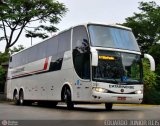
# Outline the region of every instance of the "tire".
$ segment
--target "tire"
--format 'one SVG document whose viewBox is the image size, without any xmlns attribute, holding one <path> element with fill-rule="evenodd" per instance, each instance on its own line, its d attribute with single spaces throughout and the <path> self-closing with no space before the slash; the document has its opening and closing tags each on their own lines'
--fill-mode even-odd
<svg viewBox="0 0 160 126">
<path fill-rule="evenodd" d="M 65 87 L 63 95 L 63 99 L 67 105 L 67 109 L 70 110 L 74 109 L 74 104 L 71 99 L 71 92 L 69 88 Z"/>
<path fill-rule="evenodd" d="M 14 92 L 13 99 L 13 101 L 15 105 L 19 105 L 19 101 L 17 92 Z"/>
<path fill-rule="evenodd" d="M 19 94 L 19 105 L 22 105 L 20 106 L 24 105 L 24 94 L 22 90 L 21 90 Z"/>
<path fill-rule="evenodd" d="M 111 103 L 105 103 L 105 106 L 106 110 L 110 111 L 111 109 L 112 111 L 113 104 Z"/>
</svg>

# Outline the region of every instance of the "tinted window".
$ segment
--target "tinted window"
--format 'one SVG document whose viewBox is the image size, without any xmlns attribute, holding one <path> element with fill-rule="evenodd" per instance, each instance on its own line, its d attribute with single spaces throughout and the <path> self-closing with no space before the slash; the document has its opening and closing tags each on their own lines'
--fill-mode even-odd
<svg viewBox="0 0 160 126">
<path fill-rule="evenodd" d="M 36 57 L 37 55 L 36 60 L 38 60 L 42 59 L 46 57 L 46 52 L 47 48 L 46 50 L 47 45 L 45 41 L 44 43 L 41 43 L 37 45 L 37 50 Z"/>
<path fill-rule="evenodd" d="M 52 61 L 55 62 L 51 65 L 53 66 L 53 64 L 55 65 L 54 69 L 57 70 L 59 70 L 61 67 L 63 59 L 64 53 L 66 51 L 70 50 L 71 34 L 71 30 L 70 30 L 62 33 L 57 36 L 53 37 L 49 39 L 44 42 L 38 44 L 32 47 L 17 54 L 12 57 L 12 64 L 9 66 L 14 67 L 21 66 L 28 63 L 36 61 L 42 59 L 46 57 L 52 56 Z M 58 55 L 57 53 L 58 51 Z"/>
<path fill-rule="evenodd" d="M 46 49 L 47 53 L 47 56 L 53 56 L 57 55 L 58 45 L 58 40 L 56 35 L 55 37 L 53 37 L 48 40 L 47 41 L 47 51 Z"/>
<path fill-rule="evenodd" d="M 64 52 L 70 50 L 71 34 L 71 30 L 67 31 L 66 31 L 58 35 L 58 45 L 59 43 L 58 48 L 58 53 Z"/>
<path fill-rule="evenodd" d="M 140 51 L 139 47 L 133 34 L 132 31 L 124 29 L 113 27 L 106 26 L 100 25 L 89 25 L 89 33 L 91 38 L 91 42 L 92 46 L 103 47 L 113 48 L 124 49 L 129 50 Z"/>
<path fill-rule="evenodd" d="M 35 59 L 37 51 L 37 48 L 33 47 L 32 47 L 27 50 L 29 50 L 28 57 L 28 62 L 33 62 Z"/>
<path fill-rule="evenodd" d="M 85 27 L 83 26 L 78 26 L 73 29 L 73 47 L 72 45 L 73 51 L 73 62 L 75 70 L 78 76 L 83 79 L 89 79 L 90 77 L 90 54 L 88 53 L 89 51 L 89 46 L 87 32 Z"/>
<path fill-rule="evenodd" d="M 71 36 L 71 30 L 67 30 L 69 31 L 66 31 L 62 33 L 61 33 L 53 40 L 57 43 L 54 45 L 54 48 L 50 49 L 50 53 L 52 49 L 56 51 L 53 51 L 52 60 L 50 66 L 50 71 L 53 71 L 60 70 L 62 66 L 64 54 L 66 51 L 70 50 Z M 48 48 L 50 48 L 49 46 Z M 58 52 L 57 50 L 58 48 Z"/>
<path fill-rule="evenodd" d="M 119 83 L 130 84 L 142 84 L 142 67 L 140 55 L 127 53 L 111 51 L 98 51 L 99 57 L 98 55 L 99 60 L 98 61 L 98 65 L 97 67 L 93 67 L 93 80 L 97 81 L 101 81 L 110 83 L 114 83 L 119 84 Z"/>
</svg>

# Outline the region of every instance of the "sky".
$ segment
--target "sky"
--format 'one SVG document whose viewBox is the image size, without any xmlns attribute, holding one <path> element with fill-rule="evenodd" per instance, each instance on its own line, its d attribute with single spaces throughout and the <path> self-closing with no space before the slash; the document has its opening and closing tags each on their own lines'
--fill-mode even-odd
<svg viewBox="0 0 160 126">
<path fill-rule="evenodd" d="M 125 18 L 132 16 L 134 12 L 141 12 L 138 10 L 139 2 L 142 1 L 147 2 L 151 1 L 155 1 L 159 6 L 160 4 L 160 0 L 56 0 L 60 2 L 60 3 L 64 3 L 68 9 L 68 11 L 61 21 L 58 25 L 54 25 L 61 31 L 66 29 L 70 27 L 75 25 L 84 23 L 89 22 L 99 22 L 106 23 L 110 24 L 121 23 L 125 22 Z M 31 39 L 29 38 L 25 38 L 25 34 L 23 33 L 15 46 L 20 45 L 24 45 L 25 49 L 26 48 L 31 46 Z M 37 38 L 33 38 L 33 45 L 38 43 L 39 42 L 43 41 L 42 40 Z M 2 43 L 1 41 L 0 46 L 0 51 L 4 51 L 4 46 L 5 48 L 4 42 Z"/>
</svg>

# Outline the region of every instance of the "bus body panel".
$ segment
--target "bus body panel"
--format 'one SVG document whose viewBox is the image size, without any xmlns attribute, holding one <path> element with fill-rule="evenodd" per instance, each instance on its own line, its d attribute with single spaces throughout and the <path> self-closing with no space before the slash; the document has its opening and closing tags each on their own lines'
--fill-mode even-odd
<svg viewBox="0 0 160 126">
<path fill-rule="evenodd" d="M 108 103 L 141 103 L 143 98 L 143 93 L 137 94 L 133 92 L 139 91 L 143 91 L 143 84 L 135 84 L 131 85 L 123 84 L 115 84 L 107 82 L 101 82 L 93 80 L 93 67 L 91 64 L 92 56 L 90 52 L 86 52 L 84 44 L 91 42 L 90 37 L 87 29 L 87 25 L 80 25 L 72 28 L 65 32 L 51 38 L 42 43 L 13 55 L 12 58 L 18 59 L 16 56 L 24 53 L 26 57 L 28 54 L 29 56 L 34 55 L 40 57 L 38 60 L 38 58 L 33 61 L 33 59 L 29 60 L 28 63 L 21 65 L 12 65 L 11 61 L 8 71 L 7 90 L 7 99 L 13 99 L 13 94 L 15 89 L 19 95 L 20 88 L 24 90 L 24 100 L 30 100 L 37 101 L 42 100 L 47 101 L 45 100 L 54 101 L 61 101 L 62 93 L 63 86 L 67 85 L 70 87 L 72 100 L 74 102 Z M 89 75 L 91 76 L 81 75 L 84 71 L 81 70 L 82 73 L 78 73 L 75 67 L 75 63 L 83 64 L 82 62 L 76 61 L 75 56 L 79 56 L 84 58 L 88 57 L 87 58 L 90 63 L 89 68 Z M 94 47 L 90 44 L 90 49 L 93 48 L 98 51 L 103 50 L 103 51 L 122 52 L 128 53 L 135 54 L 140 56 L 142 54 L 139 51 L 109 48 L 107 47 Z M 85 38 L 81 38 L 81 41 L 75 40 L 74 36 L 75 36 L 74 32 L 81 26 L 86 30 L 85 35 L 77 31 L 77 36 L 81 35 L 88 36 L 88 40 Z M 68 46 L 63 46 L 61 51 L 61 47 L 57 40 L 62 41 L 68 41 Z M 53 51 L 51 45 L 53 41 L 56 42 L 52 46 L 55 45 L 53 53 L 48 52 L 43 53 L 43 51 L 49 51 L 47 50 Z M 78 50 L 82 51 L 78 55 L 74 55 L 74 51 Z M 35 54 L 34 50 L 40 50 L 41 48 L 40 54 Z M 102 90 L 108 90 L 111 92 L 98 92 Z M 78 47 L 81 43 L 84 47 Z M 47 56 L 39 56 L 41 53 Z M 123 27 L 117 27 L 118 29 L 125 28 Z M 67 36 L 71 36 L 68 40 Z M 84 53 L 88 55 L 80 55 Z M 16 61 L 21 62 L 21 59 Z M 126 30 L 131 30 L 129 29 L 126 28 Z M 108 25 L 106 26 L 112 27 Z M 65 51 L 65 47 L 67 48 Z"/>
</svg>

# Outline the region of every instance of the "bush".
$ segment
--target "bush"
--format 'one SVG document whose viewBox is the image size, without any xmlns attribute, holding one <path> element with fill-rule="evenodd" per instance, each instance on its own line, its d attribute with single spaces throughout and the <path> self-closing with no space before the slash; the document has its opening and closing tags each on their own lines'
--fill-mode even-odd
<svg viewBox="0 0 160 126">
<path fill-rule="evenodd" d="M 157 77 L 156 73 L 155 73 L 151 71 L 150 70 L 150 66 L 148 60 L 143 60 L 143 64 L 144 76 L 144 96 L 143 103 L 148 104 L 160 104 L 160 94 L 156 88 L 158 86 L 156 82 L 157 81 Z"/>
<path fill-rule="evenodd" d="M 4 92 L 4 88 L 5 80 L 5 71 L 1 65 L 0 66 L 0 92 Z"/>
<path fill-rule="evenodd" d="M 150 90 L 146 91 L 145 90 L 144 99 L 143 103 L 148 104 L 160 104 L 160 92 L 159 92 L 155 89 L 148 89 Z"/>
<path fill-rule="evenodd" d="M 155 72 L 157 75 L 156 83 L 157 83 L 156 89 L 157 91 L 160 90 L 160 50 L 159 52 L 160 48 L 160 45 L 158 44 L 151 46 L 149 51 L 149 55 L 150 53 L 152 55 L 154 59 L 156 64 L 156 68 Z"/>
<path fill-rule="evenodd" d="M 156 88 L 154 87 L 157 85 L 156 82 L 157 74 L 156 76 L 155 72 L 150 71 L 150 68 L 149 61 L 145 59 L 143 61 L 143 69 L 144 79 L 143 77 L 144 82 L 144 86 L 148 89 Z"/>
</svg>

